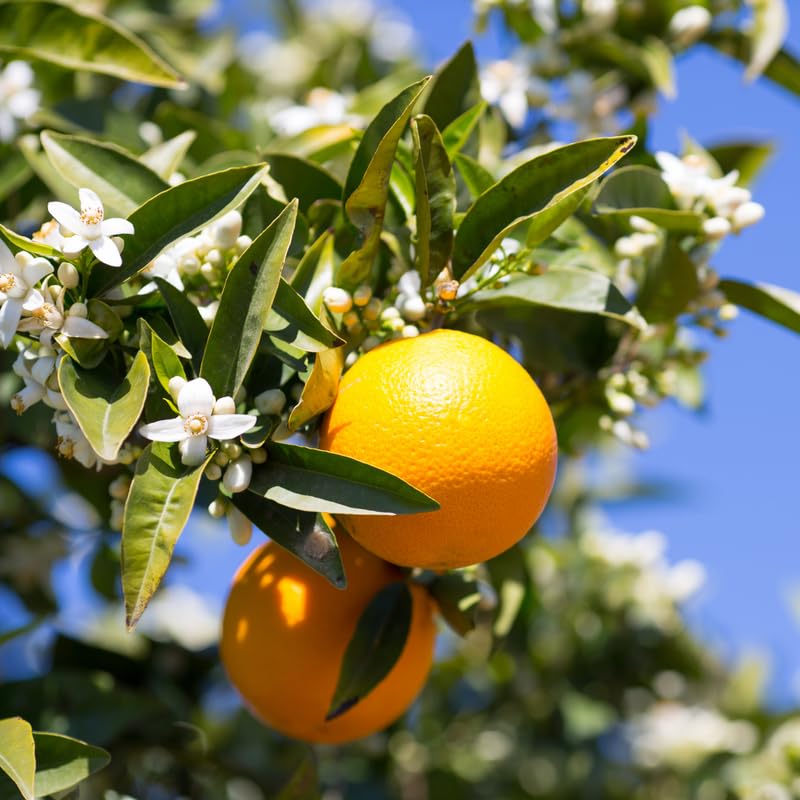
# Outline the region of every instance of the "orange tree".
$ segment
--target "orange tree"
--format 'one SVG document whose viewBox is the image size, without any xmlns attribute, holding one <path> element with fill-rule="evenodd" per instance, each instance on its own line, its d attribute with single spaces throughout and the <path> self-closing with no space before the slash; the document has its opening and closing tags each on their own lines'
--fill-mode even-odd
<svg viewBox="0 0 800 800">
<path fill-rule="evenodd" d="M 494 14 L 520 44 L 519 52 L 479 68 L 470 42 L 429 75 L 415 62 L 406 23 L 364 4 L 274 4 L 271 33 L 234 34 L 208 25 L 205 2 L 107 0 L 93 10 L 51 0 L 0 3 L 0 269 L 1 601 L 26 619 L 0 632 L 0 646 L 46 638 L 50 669 L 0 688 L 0 792 L 31 798 L 79 791 L 106 798 L 318 796 L 344 796 L 742 797 L 792 780 L 797 726 L 764 713 L 748 675 L 724 668 L 683 628 L 678 606 L 702 580 L 698 564 L 668 565 L 657 536 L 629 537 L 602 529 L 586 510 L 593 491 L 574 470 L 580 456 L 612 438 L 634 448 L 648 446 L 635 415 L 669 397 L 696 408 L 702 349 L 686 334 L 698 326 L 722 335 L 739 305 L 800 331 L 800 298 L 788 289 L 721 278 L 712 264 L 722 241 L 759 221 L 765 212 L 747 187 L 770 150 L 762 141 L 704 147 L 688 138 L 680 155 L 648 150 L 647 122 L 658 94 L 674 95 L 673 58 L 701 41 L 746 63 L 749 78 L 763 75 L 797 93 L 800 66 L 781 46 L 788 19 L 782 2 L 702 2 L 479 2 L 477 29 Z M 191 633 L 202 611 L 160 585 L 195 506 L 226 520 L 235 543 L 248 544 L 255 526 L 272 540 L 243 566 L 234 583 L 224 628 L 222 662 L 245 703 L 275 731 L 218 702 L 227 685 L 217 651 Z M 91 529 L 91 583 L 96 608 L 120 609 L 111 628 L 73 622 L 69 635 L 52 626 L 66 600 L 50 579 L 82 527 Z M 557 448 L 565 480 L 552 509 L 571 535 L 551 542 L 528 536 L 554 485 Z M 389 734 L 380 731 L 409 708 L 431 665 L 434 610 L 443 621 L 439 658 L 420 701 Z M 162 632 L 120 640 L 119 628 L 133 629 L 161 597 Z M 59 475 L 49 494 L 26 481 L 22 457 Z M 375 735 L 343 750 L 309 750 L 297 740 L 340 742 Z"/>
</svg>

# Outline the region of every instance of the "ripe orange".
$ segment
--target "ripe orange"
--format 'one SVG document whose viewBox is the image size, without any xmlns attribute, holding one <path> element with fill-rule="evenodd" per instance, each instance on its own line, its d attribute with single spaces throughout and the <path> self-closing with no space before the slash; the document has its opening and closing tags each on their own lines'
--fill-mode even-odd
<svg viewBox="0 0 800 800">
<path fill-rule="evenodd" d="M 251 710 L 268 725 L 290 737 L 310 742 L 339 743 L 357 739 L 382 729 L 402 715 L 424 685 L 432 662 L 435 631 L 432 600 L 422 586 L 410 585 L 413 601 L 412 621 L 405 647 L 397 662 L 383 681 L 357 704 L 330 722 L 325 721 L 339 676 L 342 659 L 361 614 L 377 592 L 391 582 L 404 579 L 401 571 L 367 552 L 340 529 L 336 533 L 349 586 L 339 591 L 289 552 L 270 542 L 253 552 L 238 570 L 226 605 L 221 642 L 221 658 L 229 677 Z"/>
<path fill-rule="evenodd" d="M 548 405 L 532 378 L 507 352 L 483 338 L 455 330 L 440 330 L 417 337 L 392 342 L 367 353 L 343 376 L 336 401 L 321 423 L 320 447 L 358 459 L 398 475 L 441 503 L 438 511 L 414 515 L 337 517 L 357 541 L 381 558 L 400 565 L 442 570 L 460 567 L 486 560 L 509 548 L 527 533 L 545 506 L 554 481 L 557 458 L 556 431 Z"/>
</svg>

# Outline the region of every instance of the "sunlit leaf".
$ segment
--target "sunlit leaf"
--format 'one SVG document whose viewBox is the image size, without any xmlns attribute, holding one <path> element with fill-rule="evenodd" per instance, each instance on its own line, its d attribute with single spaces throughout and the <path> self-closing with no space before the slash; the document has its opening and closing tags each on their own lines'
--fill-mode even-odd
<svg viewBox="0 0 800 800">
<path fill-rule="evenodd" d="M 51 795 L 65 791 L 75 786 L 111 762 L 109 754 L 104 750 L 68 736 L 52 733 L 37 732 L 33 734 L 35 743 L 36 761 L 35 787 L 37 796 Z"/>
<path fill-rule="evenodd" d="M 725 279 L 719 282 L 719 288 L 730 302 L 743 307 L 792 331 L 800 333 L 800 293 L 780 287 L 764 283 L 748 283 L 731 279 Z"/>
<path fill-rule="evenodd" d="M 196 131 L 188 130 L 176 136 L 153 146 L 139 157 L 139 161 L 159 176 L 166 181 L 174 174 L 181 164 L 191 146 L 197 138 Z"/>
<path fill-rule="evenodd" d="M 19 717 L 14 717 L 0 720 L 0 769 L 11 778 L 25 800 L 34 800 L 35 796 L 34 787 L 34 780 L 36 764 L 35 759 L 34 741 L 31 725 Z"/>
<path fill-rule="evenodd" d="M 467 41 L 433 76 L 426 94 L 424 113 L 432 119 L 439 130 L 443 130 L 466 111 L 480 101 L 480 93 L 477 61 L 472 43 Z"/>
<path fill-rule="evenodd" d="M 318 352 L 310 375 L 304 386 L 300 399 L 289 415 L 288 426 L 290 430 L 297 430 L 310 420 L 323 413 L 333 404 L 337 394 L 341 374 L 344 364 L 344 348 L 337 347 Z"/>
</svg>

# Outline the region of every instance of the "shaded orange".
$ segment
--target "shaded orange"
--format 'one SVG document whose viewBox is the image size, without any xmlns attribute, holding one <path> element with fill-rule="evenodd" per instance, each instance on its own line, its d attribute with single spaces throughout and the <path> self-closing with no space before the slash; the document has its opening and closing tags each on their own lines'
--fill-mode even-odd
<svg viewBox="0 0 800 800">
<path fill-rule="evenodd" d="M 390 470 L 441 503 L 438 511 L 415 515 L 337 517 L 357 541 L 377 555 L 396 564 L 440 570 L 455 568 L 487 560 L 509 548 L 527 533 L 545 506 L 555 478 L 557 455 L 556 431 L 548 405 L 532 378 L 508 353 L 483 338 L 455 330 L 439 330 L 419 337 L 391 342 L 364 355 L 343 377 L 336 401 L 324 419 L 320 431 L 320 447 Z"/>
<path fill-rule="evenodd" d="M 358 704 L 331 722 L 324 721 L 337 683 L 343 655 L 364 609 L 381 588 L 404 577 L 401 571 L 367 552 L 340 530 L 337 535 L 348 583 L 347 590 L 338 590 L 287 551 L 270 542 L 253 552 L 238 570 L 226 605 L 221 642 L 221 657 L 228 675 L 250 709 L 268 725 L 290 737 L 310 742 L 339 743 L 357 739 L 386 727 L 405 712 L 425 683 L 432 661 L 435 632 L 432 601 L 420 585 L 411 585 L 413 607 L 411 627 L 403 653 L 386 678 Z"/>
</svg>

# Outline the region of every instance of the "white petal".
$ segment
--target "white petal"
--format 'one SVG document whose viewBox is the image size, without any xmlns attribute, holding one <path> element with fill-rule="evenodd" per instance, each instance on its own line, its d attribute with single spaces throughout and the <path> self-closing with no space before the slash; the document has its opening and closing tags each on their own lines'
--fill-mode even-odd
<svg viewBox="0 0 800 800">
<path fill-rule="evenodd" d="M 154 441 L 173 442 L 183 441 L 188 435 L 184 429 L 184 421 L 179 417 L 168 420 L 161 420 L 156 422 L 143 425 L 138 429 L 138 433 L 142 436 Z"/>
<path fill-rule="evenodd" d="M 11 343 L 17 330 L 17 326 L 20 320 L 22 311 L 22 305 L 18 300 L 12 299 L 7 299 L 0 308 L 0 346 L 7 348 Z"/>
<path fill-rule="evenodd" d="M 112 219 L 104 220 L 101 224 L 101 229 L 104 236 L 114 236 L 124 234 L 134 234 L 134 225 L 127 220 L 120 218 L 110 218 Z"/>
<path fill-rule="evenodd" d="M 214 415 L 209 419 L 208 432 L 209 437 L 220 440 L 232 439 L 244 433 L 252 428 L 256 423 L 257 418 L 253 415 L 235 414 L 225 414 L 221 415 Z"/>
<path fill-rule="evenodd" d="M 527 97 L 523 91 L 508 91 L 502 95 L 499 101 L 499 105 L 501 110 L 508 121 L 514 128 L 520 128 L 524 125 L 528 111 Z"/>
<path fill-rule="evenodd" d="M 677 172 L 685 170 L 685 165 L 678 157 L 671 153 L 664 151 L 655 152 L 655 158 L 663 172 Z"/>
<path fill-rule="evenodd" d="M 48 203 L 48 211 L 53 218 L 61 225 L 68 230 L 74 232 L 78 230 L 83 224 L 81 221 L 79 212 L 67 204 L 62 202 L 55 201 Z"/>
<path fill-rule="evenodd" d="M 76 254 L 85 248 L 90 243 L 87 239 L 79 235 L 74 235 L 63 238 L 62 251 L 65 255 L 72 255 Z"/>
<path fill-rule="evenodd" d="M 202 464 L 205 459 L 207 446 L 207 436 L 201 435 L 202 436 L 191 437 L 183 440 L 179 446 L 182 458 L 182 463 L 188 466 L 196 466 Z"/>
<path fill-rule="evenodd" d="M 185 418 L 192 414 L 200 414 L 211 417 L 215 400 L 211 387 L 205 379 L 197 378 L 186 383 L 179 391 L 177 401 L 179 412 Z"/>
<path fill-rule="evenodd" d="M 8 86 L 18 91 L 31 85 L 34 79 L 34 75 L 33 70 L 27 62 L 22 60 L 13 60 L 8 63 L 0 75 L 0 80 Z"/>
<path fill-rule="evenodd" d="M 98 195 L 90 189 L 82 188 L 79 191 L 79 196 L 81 209 L 103 209 L 103 205 Z"/>
<path fill-rule="evenodd" d="M 41 307 L 44 303 L 44 298 L 40 292 L 36 289 L 31 289 L 22 300 L 22 308 L 26 311 L 31 312 Z"/>
<path fill-rule="evenodd" d="M 8 110 L 4 107 L 0 107 L 0 141 L 4 142 L 8 142 L 12 140 L 16 132 L 16 123 L 14 118 Z"/>
<path fill-rule="evenodd" d="M 102 235 L 101 237 L 90 241 L 89 244 L 90 249 L 99 261 L 110 266 L 117 267 L 121 266 L 122 262 L 120 253 L 116 245 L 111 238 Z"/>
<path fill-rule="evenodd" d="M 19 267 L 10 249 L 0 240 L 0 272 L 5 273 L 10 272 L 16 275 L 18 272 Z"/>
<path fill-rule="evenodd" d="M 38 110 L 41 96 L 39 91 L 32 89 L 27 89 L 22 91 L 17 92 L 8 99 L 7 106 L 11 114 L 20 119 L 26 119 Z"/>
<path fill-rule="evenodd" d="M 43 258 L 39 257 L 34 259 L 22 268 L 22 275 L 27 285 L 32 287 L 47 275 L 53 273 L 53 267 L 50 262 Z"/>
<path fill-rule="evenodd" d="M 61 329 L 64 334 L 69 337 L 89 339 L 103 339 L 108 338 L 108 333 L 98 325 L 92 322 L 87 319 L 75 316 L 67 316 Z"/>
</svg>

